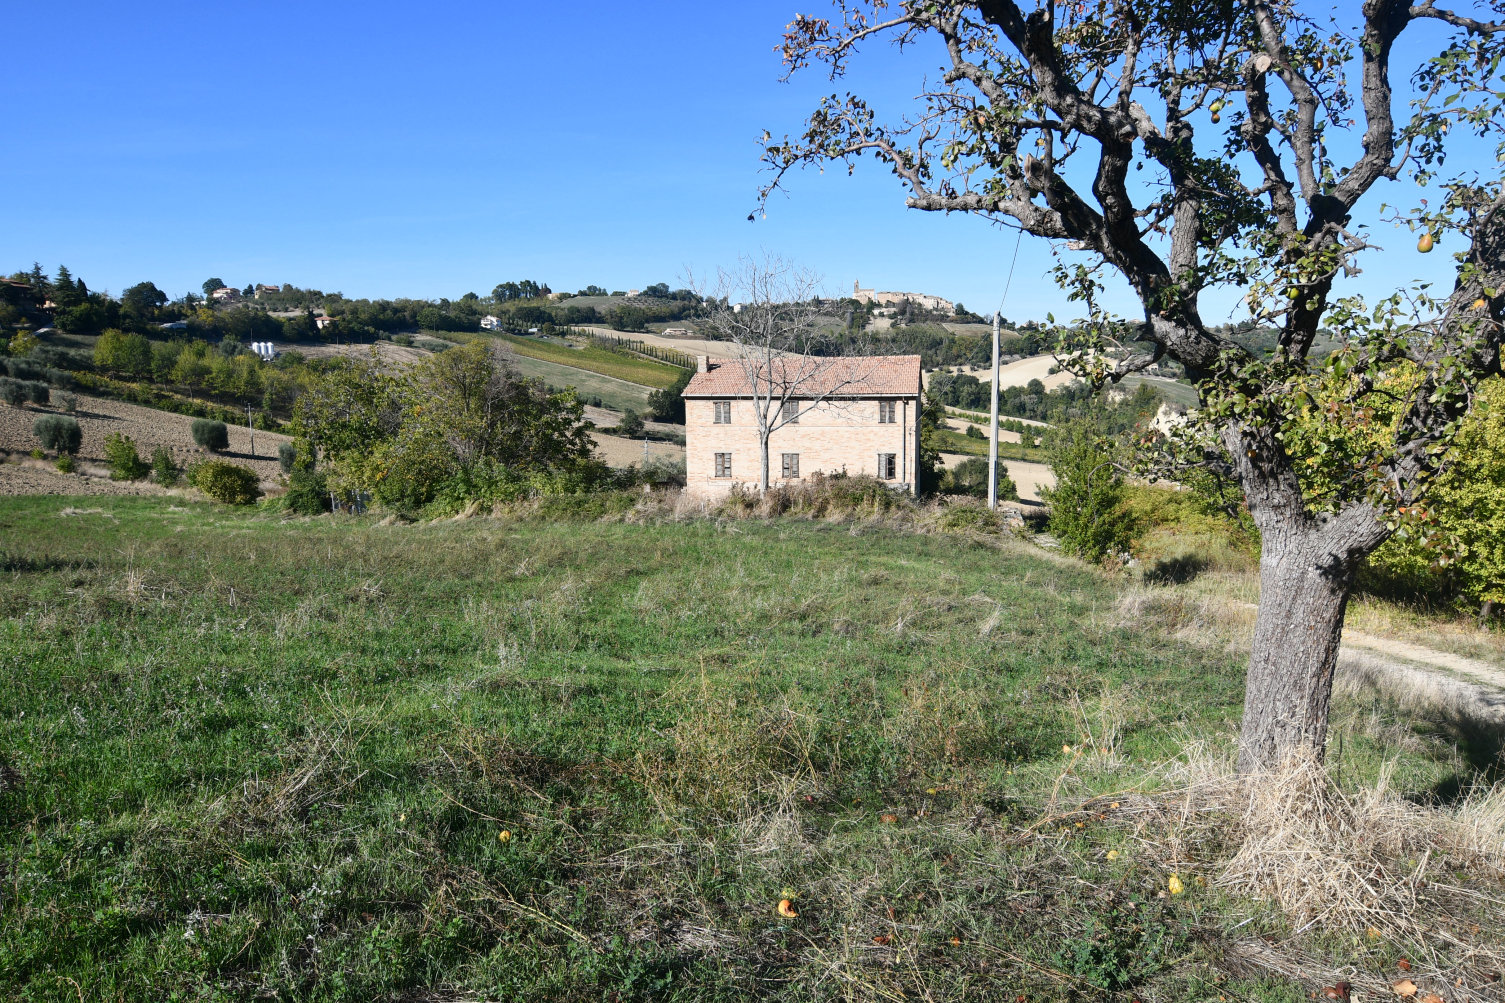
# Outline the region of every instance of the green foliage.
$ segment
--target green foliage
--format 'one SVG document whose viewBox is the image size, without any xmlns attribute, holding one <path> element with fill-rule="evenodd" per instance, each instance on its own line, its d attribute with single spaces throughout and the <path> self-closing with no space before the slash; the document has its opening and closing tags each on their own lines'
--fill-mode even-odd
<svg viewBox="0 0 1505 1003">
<path fill-rule="evenodd" d="M 77 464 L 74 456 L 70 453 L 64 453 L 57 458 L 56 467 L 61 473 L 70 474 L 75 472 Z"/>
<path fill-rule="evenodd" d="M 1505 606 L 1505 379 L 1497 377 L 1481 384 L 1472 412 L 1458 432 L 1444 468 L 1430 494 L 1430 503 L 1406 511 L 1398 533 L 1373 554 L 1360 582 L 1367 588 L 1384 594 L 1422 596 L 1476 606 L 1487 602 Z"/>
<path fill-rule="evenodd" d="M 61 453 L 76 454 L 82 443 L 82 429 L 74 418 L 66 416 L 49 414 L 40 416 L 33 422 L 33 433 L 39 441 L 44 449 Z"/>
<path fill-rule="evenodd" d="M 117 329 L 110 329 L 101 333 L 95 344 L 93 359 L 96 366 L 106 372 L 133 379 L 151 376 L 153 353 L 152 344 L 140 333 L 127 333 Z"/>
<path fill-rule="evenodd" d="M 330 511 L 331 501 L 327 475 L 321 471 L 296 466 L 290 473 L 287 490 L 281 500 L 286 511 L 301 515 L 314 516 Z"/>
<path fill-rule="evenodd" d="M 1135 520 L 1125 503 L 1124 485 L 1111 452 L 1092 424 L 1076 422 L 1056 430 L 1046 439 L 1051 452 L 1050 464 L 1056 480 L 1055 488 L 1042 490 L 1042 497 L 1050 506 L 1049 528 L 1064 550 L 1094 562 L 1128 557 L 1137 531 Z"/>
<path fill-rule="evenodd" d="M 970 438 L 981 439 L 986 440 L 987 436 L 979 426 L 970 423 L 966 426 L 965 435 Z"/>
<path fill-rule="evenodd" d="M 105 458 L 110 470 L 110 477 L 114 480 L 137 480 L 146 476 L 152 468 L 140 457 L 136 442 L 130 437 L 118 432 L 113 432 L 106 436 L 104 447 Z"/>
<path fill-rule="evenodd" d="M 219 452 L 227 449 L 229 444 L 228 429 L 225 422 L 201 417 L 193 422 L 191 428 L 192 440 L 200 447 L 210 452 Z"/>
<path fill-rule="evenodd" d="M 181 478 L 181 472 L 169 449 L 163 446 L 159 446 L 153 451 L 151 465 L 151 477 L 157 483 L 165 487 L 175 486 Z"/>
<path fill-rule="evenodd" d="M 228 504 L 239 505 L 252 504 L 260 495 L 259 480 L 255 472 L 247 467 L 220 460 L 209 460 L 190 465 L 188 472 L 189 482 L 213 500 Z"/>
<path fill-rule="evenodd" d="M 21 381 L 8 377 L 0 377 L 0 400 L 14 407 L 22 407 L 26 400 L 26 391 Z"/>
<path fill-rule="evenodd" d="M 634 410 L 630 409 L 625 412 L 615 428 L 615 434 L 630 438 L 635 438 L 643 433 L 645 426 L 644 418 Z"/>
<path fill-rule="evenodd" d="M 978 457 L 969 457 L 944 473 L 940 488 L 941 493 L 986 498 L 988 494 L 988 460 Z M 1006 466 L 1000 463 L 998 469 L 998 500 L 1017 500 L 1019 496 L 1015 483 L 1009 478 Z"/>
<path fill-rule="evenodd" d="M 27 401 L 34 404 L 44 405 L 50 402 L 50 389 L 47 384 L 40 381 L 29 380 L 21 382 L 21 387 Z"/>
<path fill-rule="evenodd" d="M 65 413 L 72 414 L 77 410 L 77 395 L 70 392 L 66 392 L 59 395 L 58 407 Z"/>
<path fill-rule="evenodd" d="M 648 397 L 648 413 L 656 421 L 683 425 L 686 420 L 685 401 L 681 395 L 695 373 L 685 368 L 670 386 L 651 392 Z"/>
</svg>

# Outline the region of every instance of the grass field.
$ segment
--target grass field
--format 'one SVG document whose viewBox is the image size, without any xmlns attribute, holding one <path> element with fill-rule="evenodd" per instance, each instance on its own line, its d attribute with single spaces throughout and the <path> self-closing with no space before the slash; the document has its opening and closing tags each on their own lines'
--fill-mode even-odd
<svg viewBox="0 0 1505 1003">
<path fill-rule="evenodd" d="M 170 500 L 1 498 L 0 512 L 0 997 L 23 1000 L 801 1000 L 1306 1000 L 1311 982 L 1281 976 L 1239 951 L 1300 953 L 1322 977 L 1340 965 L 1383 974 L 1408 945 L 1340 931 L 1295 932 L 1295 921 L 1217 885 L 1212 853 L 1228 841 L 1227 823 L 1190 837 L 1182 824 L 1173 765 L 1204 743 L 1222 756 L 1239 711 L 1242 671 L 1226 647 L 1173 642 L 1151 617 L 1124 615 L 1117 581 L 1004 538 L 894 531 L 866 522 L 595 521 L 557 510 L 545 517 L 387 526 L 365 519 L 292 520 Z M 1444 735 L 1412 731 L 1395 747 L 1396 711 L 1379 703 L 1340 706 L 1334 762 L 1347 783 L 1371 782 L 1389 757 L 1396 790 L 1425 793 L 1468 774 Z M 1449 928 L 1500 938 L 1489 907 Z M 1170 872 L 1185 880 L 1185 894 L 1165 894 Z"/>
<path fill-rule="evenodd" d="M 594 347 L 572 348 L 538 339 L 504 334 L 488 335 L 506 344 L 520 355 L 591 372 L 657 389 L 668 388 L 683 371 L 673 366 L 640 357 L 621 354 Z"/>
<path fill-rule="evenodd" d="M 645 410 L 649 389 L 639 384 L 617 379 L 594 372 L 520 355 L 514 360 L 518 370 L 526 376 L 538 378 L 553 386 L 562 387 L 573 386 L 583 395 L 599 396 L 606 407 L 621 411 L 631 408 L 641 413 Z"/>
</svg>

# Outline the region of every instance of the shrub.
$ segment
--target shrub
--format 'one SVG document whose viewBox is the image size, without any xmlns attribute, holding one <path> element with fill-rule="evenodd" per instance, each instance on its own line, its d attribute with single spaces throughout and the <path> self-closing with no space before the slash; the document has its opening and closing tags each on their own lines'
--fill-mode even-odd
<svg viewBox="0 0 1505 1003">
<path fill-rule="evenodd" d="M 652 457 L 645 461 L 638 473 L 638 479 L 643 483 L 658 486 L 674 485 L 683 487 L 686 483 L 687 472 L 685 456 L 661 456 Z"/>
<path fill-rule="evenodd" d="M 1049 527 L 1066 551 L 1093 562 L 1128 554 L 1137 533 L 1136 520 L 1127 505 L 1123 481 L 1116 468 L 1112 456 L 1093 428 L 1084 423 L 1073 423 L 1053 434 L 1051 466 L 1056 478 L 1056 487 L 1041 492 L 1051 509 Z"/>
<path fill-rule="evenodd" d="M 965 431 L 965 435 L 970 438 L 983 439 L 987 438 L 984 432 L 976 425 L 968 423 Z"/>
<path fill-rule="evenodd" d="M 82 432 L 78 423 L 74 418 L 58 415 L 41 415 L 33 423 L 33 432 L 44 449 L 71 454 L 76 453 L 81 446 Z"/>
<path fill-rule="evenodd" d="M 181 473 L 169 450 L 165 447 L 159 446 L 154 450 L 151 463 L 152 479 L 164 486 L 172 486 L 178 483 Z"/>
<path fill-rule="evenodd" d="M 14 407 L 20 407 L 24 404 L 26 397 L 21 381 L 8 377 L 2 377 L 0 381 L 0 400 Z"/>
<path fill-rule="evenodd" d="M 50 402 L 50 389 L 46 383 L 39 381 L 24 381 L 22 385 L 25 395 L 28 401 L 35 404 L 44 405 Z"/>
<path fill-rule="evenodd" d="M 130 437 L 118 432 L 107 436 L 104 446 L 105 457 L 110 470 L 110 477 L 114 480 L 137 480 L 145 477 L 151 468 L 141 459 L 135 441 Z"/>
<path fill-rule="evenodd" d="M 317 515 L 329 511 L 331 507 L 329 490 L 327 478 L 324 472 L 304 469 L 295 469 L 291 471 L 287 492 L 283 497 L 283 504 L 286 511 L 302 515 Z"/>
<path fill-rule="evenodd" d="M 945 472 L 941 482 L 941 491 L 944 493 L 986 498 L 988 493 L 988 460 L 978 457 L 971 457 L 962 461 L 954 468 Z M 1018 500 L 1017 487 L 1009 477 L 1006 466 L 1000 462 L 998 468 L 998 499 L 1003 500 Z"/>
<path fill-rule="evenodd" d="M 313 470 L 316 464 L 317 451 L 313 444 L 306 439 L 300 439 L 280 444 L 278 448 L 278 457 L 280 470 L 285 475 L 289 475 L 299 470 Z"/>
<path fill-rule="evenodd" d="M 616 435 L 632 438 L 642 435 L 645 427 L 644 419 L 634 409 L 627 409 L 615 429 Z"/>
<path fill-rule="evenodd" d="M 195 443 L 206 450 L 212 452 L 219 452 L 228 448 L 228 428 L 223 421 L 201 418 L 195 420 L 192 424 L 192 438 Z"/>
<path fill-rule="evenodd" d="M 73 473 L 76 468 L 76 462 L 71 454 L 65 453 L 60 456 L 56 462 L 56 466 L 59 471 L 65 473 Z"/>
<path fill-rule="evenodd" d="M 63 393 L 59 395 L 59 407 L 66 413 L 71 414 L 75 412 L 77 407 L 77 395 L 72 393 Z"/>
<path fill-rule="evenodd" d="M 246 467 L 221 460 L 211 460 L 194 465 L 190 470 L 190 482 L 211 499 L 229 504 L 251 504 L 260 496 L 259 479 L 254 471 Z"/>
</svg>

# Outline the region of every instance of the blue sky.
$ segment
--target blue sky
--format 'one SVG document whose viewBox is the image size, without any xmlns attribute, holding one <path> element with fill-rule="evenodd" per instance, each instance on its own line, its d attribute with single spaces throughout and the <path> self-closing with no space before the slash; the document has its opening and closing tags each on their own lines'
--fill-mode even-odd
<svg viewBox="0 0 1505 1003">
<path fill-rule="evenodd" d="M 814 72 L 783 85 L 774 46 L 793 12 L 823 8 L 822 0 L 753 0 L 743 3 L 411 3 L 107 4 L 61 2 L 19 5 L 7 13 L 7 34 L 37 42 L 0 64 L 14 142 L 0 162 L 6 208 L 0 224 L 0 270 L 65 263 L 94 288 L 120 289 L 148 278 L 176 297 L 214 275 L 232 284 L 287 282 L 358 296 L 453 296 L 528 277 L 567 291 L 592 283 L 620 289 L 705 275 L 747 253 L 775 252 L 812 268 L 835 293 L 862 284 L 937 293 L 983 313 L 998 305 L 1016 238 L 979 220 L 906 211 L 897 182 L 878 165 L 797 176 L 758 223 L 747 222 L 760 180 L 758 136 L 796 130 L 818 95 L 838 88 Z M 1027 237 L 1004 313 L 1015 320 L 1072 313 L 1048 279 L 1049 245 Z M 882 52 L 849 82 L 898 112 L 933 59 L 897 60 Z M 1445 280 L 1447 255 L 1415 256 L 1413 237 L 1383 233 L 1381 241 L 1404 251 L 1370 262 L 1369 291 L 1384 291 L 1428 268 Z"/>
</svg>

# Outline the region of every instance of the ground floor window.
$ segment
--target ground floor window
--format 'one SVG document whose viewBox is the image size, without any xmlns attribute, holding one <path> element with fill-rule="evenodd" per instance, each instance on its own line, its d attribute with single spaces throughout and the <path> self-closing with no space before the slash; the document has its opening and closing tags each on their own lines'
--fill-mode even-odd
<svg viewBox="0 0 1505 1003">
<path fill-rule="evenodd" d="M 897 472 L 896 454 L 890 453 L 879 453 L 878 458 L 878 478 L 886 480 L 892 480 L 896 478 Z"/>
<path fill-rule="evenodd" d="M 799 477 L 799 454 L 795 453 L 782 453 L 782 477 L 788 479 Z"/>
<path fill-rule="evenodd" d="M 715 477 L 720 478 L 730 478 L 732 475 L 731 467 L 732 461 L 732 454 L 729 452 L 719 452 L 714 454 L 715 462 Z"/>
</svg>

